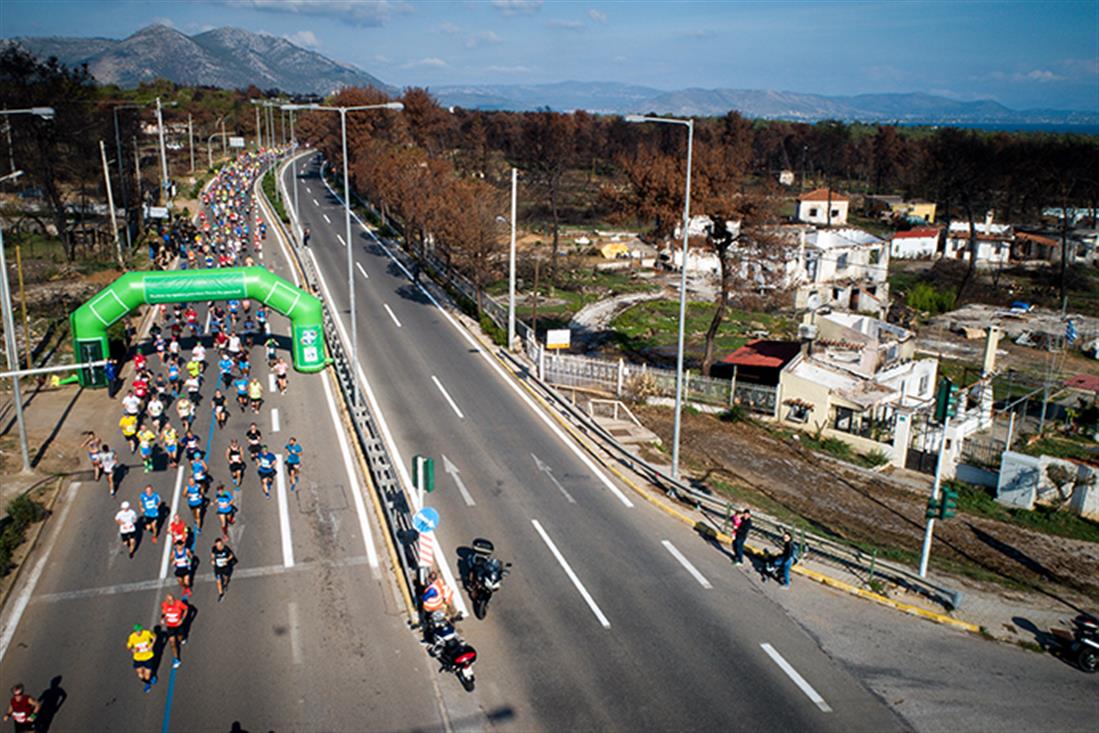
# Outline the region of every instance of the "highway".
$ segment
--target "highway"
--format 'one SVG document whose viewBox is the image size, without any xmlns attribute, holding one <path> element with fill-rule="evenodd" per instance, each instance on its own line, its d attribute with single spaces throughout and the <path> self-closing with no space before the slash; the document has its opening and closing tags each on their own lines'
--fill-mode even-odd
<svg viewBox="0 0 1099 733">
<path fill-rule="evenodd" d="M 236 500 L 241 512 L 228 540 L 240 561 L 225 601 L 218 604 L 209 566 L 209 548 L 219 529 L 212 508 L 194 550 L 199 560 L 189 643 L 183 649 L 183 665 L 173 672 L 170 653 L 160 659 L 158 683 L 147 696 L 133 673 L 125 643 L 133 624 L 156 625 L 164 592 L 179 592 L 169 568 L 163 531 L 157 545 L 144 536 L 132 561 L 123 550 L 113 518 L 123 498 L 134 504 L 143 485 L 151 483 L 167 505 L 176 505 L 187 516 L 180 490 L 186 469 L 143 472 L 138 457 L 129 455 L 116 426 L 121 407 L 99 390 L 80 397 L 103 402 L 103 424 L 84 426 L 105 437 L 129 468 L 114 499 L 103 482 L 77 481 L 60 498 L 38 548 L 34 567 L 21 580 L 0 618 L 0 690 L 22 681 L 36 697 L 55 679 L 67 696 L 53 718 L 52 730 L 155 731 L 299 731 L 440 730 L 449 724 L 436 687 L 442 681 L 407 626 L 404 608 L 388 570 L 368 491 L 347 448 L 336 410 L 337 393 L 327 374 L 304 375 L 291 371 L 286 396 L 272 389 L 261 345 L 253 349 L 253 366 L 266 390 L 263 414 L 240 413 L 229 394 L 231 418 L 223 431 L 211 426 L 210 398 L 216 378 L 216 353 L 212 348 L 195 429 L 206 450 L 214 484 L 230 481 L 224 454 L 230 437 L 242 438 L 253 419 L 277 454 L 292 434 L 304 445 L 303 477 L 297 491 L 278 481 L 270 501 L 264 498 L 255 472 L 250 466 Z M 269 234 L 263 264 L 290 281 L 295 277 L 274 236 Z M 289 321 L 275 314 L 271 332 L 288 335 Z"/>
<path fill-rule="evenodd" d="M 358 222 L 353 222 L 351 243 L 355 264 L 360 365 L 370 401 L 405 480 L 413 454 L 433 456 L 437 467 L 437 489 L 426 502 L 440 511 L 440 559 L 457 574 L 460 557 L 475 536 L 489 537 L 514 568 L 483 622 L 470 618 L 460 623 L 465 637 L 479 649 L 476 707 L 489 715 L 482 723 L 506 730 L 700 730 L 731 726 L 754 730 L 893 730 L 906 727 L 894 714 L 770 600 L 719 551 L 612 480 L 509 379 L 484 349 L 458 326 Z M 309 251 L 322 275 L 322 294 L 348 328 L 347 257 L 342 203 L 318 176 L 319 158 L 298 161 L 301 222 L 313 231 Z M 283 176 L 289 190 L 295 185 L 287 169 Z M 458 687 L 451 678 L 439 684 Z"/>
</svg>

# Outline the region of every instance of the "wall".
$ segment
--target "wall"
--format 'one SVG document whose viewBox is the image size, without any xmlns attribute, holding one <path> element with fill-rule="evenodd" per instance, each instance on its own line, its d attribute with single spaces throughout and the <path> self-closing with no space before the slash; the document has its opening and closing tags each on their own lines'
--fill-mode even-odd
<svg viewBox="0 0 1099 733">
<path fill-rule="evenodd" d="M 819 201 L 805 201 L 799 202 L 798 217 L 800 221 L 824 225 L 828 223 L 827 209 L 828 205 L 827 199 Z M 832 208 L 835 213 L 832 217 L 831 224 L 835 226 L 844 225 L 847 221 L 849 201 L 832 200 Z M 809 213 L 811 209 L 816 209 L 816 215 L 812 217 Z"/>
<path fill-rule="evenodd" d="M 1000 477 L 997 487 L 997 502 L 1008 506 L 1031 509 L 1037 504 L 1055 504 L 1057 497 L 1056 487 L 1048 476 L 1047 469 L 1052 465 L 1062 466 L 1076 477 L 1074 486 L 1068 487 L 1073 492 L 1066 507 L 1074 513 L 1090 518 L 1099 518 L 1099 468 L 1043 455 L 1036 457 L 1005 450 L 1001 461 Z"/>
<path fill-rule="evenodd" d="M 890 250 L 891 256 L 900 259 L 911 259 L 930 258 L 934 256 L 936 252 L 938 241 L 938 237 L 920 237 L 916 238 L 902 238 L 892 240 Z"/>
</svg>

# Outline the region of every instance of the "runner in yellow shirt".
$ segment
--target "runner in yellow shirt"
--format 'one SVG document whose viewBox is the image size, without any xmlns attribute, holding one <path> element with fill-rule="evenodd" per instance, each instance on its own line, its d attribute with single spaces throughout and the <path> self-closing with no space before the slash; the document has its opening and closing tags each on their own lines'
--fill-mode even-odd
<svg viewBox="0 0 1099 733">
<path fill-rule="evenodd" d="M 152 471 L 154 466 L 154 455 L 157 436 L 155 432 L 142 424 L 136 435 L 139 443 L 140 453 L 143 463 L 145 473 Z"/>
<path fill-rule="evenodd" d="M 133 661 L 133 666 L 139 679 L 144 683 L 144 692 L 148 693 L 157 680 L 153 673 L 154 651 L 156 636 L 140 624 L 135 624 L 126 644 L 127 649 L 132 653 Z"/>
<path fill-rule="evenodd" d="M 119 419 L 119 425 L 123 436 L 129 444 L 131 448 L 131 453 L 135 452 L 137 448 L 138 440 L 136 435 L 138 426 L 138 419 L 136 415 L 126 414 Z"/>
</svg>

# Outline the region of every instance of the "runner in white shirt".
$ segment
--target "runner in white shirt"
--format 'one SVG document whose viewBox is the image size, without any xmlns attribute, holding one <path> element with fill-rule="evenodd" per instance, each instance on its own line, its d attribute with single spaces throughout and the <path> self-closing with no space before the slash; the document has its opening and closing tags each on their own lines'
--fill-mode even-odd
<svg viewBox="0 0 1099 733">
<path fill-rule="evenodd" d="M 205 359 L 206 361 L 206 351 L 204 346 L 200 343 L 196 343 L 192 350 L 192 360 L 199 362 L 199 363 L 204 373 L 206 366 Z"/>
<path fill-rule="evenodd" d="M 163 426 L 163 420 L 164 404 L 155 392 L 146 407 L 147 416 L 157 425 L 157 431 L 161 430 Z"/>
<path fill-rule="evenodd" d="M 138 415 L 141 407 L 141 399 L 135 396 L 131 390 L 126 396 L 122 398 L 121 402 L 123 406 L 125 414 L 132 415 Z"/>
<path fill-rule="evenodd" d="M 228 344 L 228 351 L 235 357 L 241 352 L 241 337 L 234 332 L 229 335 Z"/>
<path fill-rule="evenodd" d="M 201 380 L 197 377 L 189 377 L 184 383 L 186 391 L 187 391 L 192 403 L 196 403 L 200 400 L 198 398 L 201 388 Z"/>
<path fill-rule="evenodd" d="M 280 357 L 273 366 L 273 371 L 276 377 L 277 385 L 278 389 L 281 394 L 285 394 L 287 387 L 287 381 L 288 365 L 284 358 Z"/>
<path fill-rule="evenodd" d="M 129 556 L 132 560 L 136 547 L 136 526 L 137 516 L 135 511 L 130 508 L 129 502 L 123 500 L 120 510 L 115 516 L 115 521 L 119 528 L 121 540 L 127 547 L 129 551 Z"/>
<path fill-rule="evenodd" d="M 117 467 L 117 456 L 107 445 L 103 445 L 99 453 L 99 461 L 101 469 L 107 481 L 111 496 L 114 496 L 117 490 L 115 483 L 115 475 Z"/>
</svg>

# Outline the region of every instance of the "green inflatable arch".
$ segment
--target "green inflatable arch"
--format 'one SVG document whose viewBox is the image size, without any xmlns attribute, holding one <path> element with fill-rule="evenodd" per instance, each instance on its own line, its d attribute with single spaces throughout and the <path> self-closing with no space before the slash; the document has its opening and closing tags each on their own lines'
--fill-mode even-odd
<svg viewBox="0 0 1099 733">
<path fill-rule="evenodd" d="M 258 300 L 292 320 L 293 365 L 297 371 L 309 373 L 322 370 L 329 361 L 324 342 L 322 303 L 319 299 L 261 267 L 245 267 L 183 271 L 128 272 L 71 313 L 70 320 L 75 359 L 80 363 L 103 360 L 108 353 L 107 331 L 115 323 L 142 304 L 153 304 L 240 299 Z M 104 387 L 106 382 L 102 367 L 80 369 L 78 375 L 80 384 L 85 387 Z"/>
</svg>

